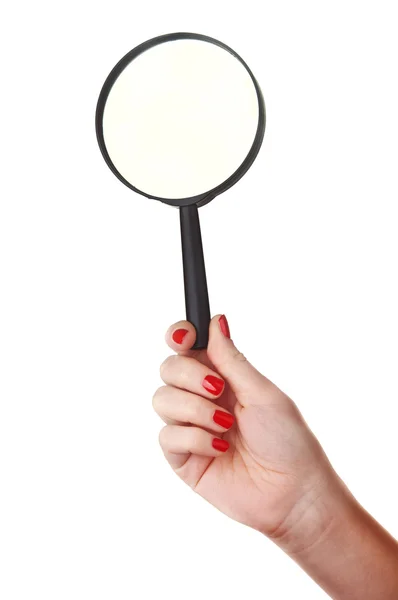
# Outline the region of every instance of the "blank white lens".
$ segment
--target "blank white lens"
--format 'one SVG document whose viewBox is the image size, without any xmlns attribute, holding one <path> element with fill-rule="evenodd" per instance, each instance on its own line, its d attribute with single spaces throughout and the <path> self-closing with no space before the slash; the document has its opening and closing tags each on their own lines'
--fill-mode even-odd
<svg viewBox="0 0 398 600">
<path fill-rule="evenodd" d="M 180 40 L 160 44 L 141 54 L 126 67 L 112 86 L 104 108 L 103 121 L 104 140 L 108 154 L 119 173 L 131 184 L 147 194 L 167 199 L 185 198 L 205 193 L 222 183 L 232 175 L 245 159 L 253 143 L 258 125 L 259 111 L 257 95 L 252 79 L 243 64 L 227 51 L 214 44 L 197 40 Z"/>
</svg>

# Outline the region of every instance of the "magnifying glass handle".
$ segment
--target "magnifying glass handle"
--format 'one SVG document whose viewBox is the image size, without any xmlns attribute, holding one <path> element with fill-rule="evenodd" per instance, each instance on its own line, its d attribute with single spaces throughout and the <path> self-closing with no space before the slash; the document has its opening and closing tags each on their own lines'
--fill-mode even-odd
<svg viewBox="0 0 398 600">
<path fill-rule="evenodd" d="M 186 316 L 187 320 L 193 324 L 196 330 L 196 341 L 192 349 L 202 349 L 207 348 L 208 340 L 210 317 L 210 311 L 205 268 L 198 209 L 196 205 L 184 206 L 180 208 L 180 218 L 183 264 L 185 294 Z"/>
</svg>

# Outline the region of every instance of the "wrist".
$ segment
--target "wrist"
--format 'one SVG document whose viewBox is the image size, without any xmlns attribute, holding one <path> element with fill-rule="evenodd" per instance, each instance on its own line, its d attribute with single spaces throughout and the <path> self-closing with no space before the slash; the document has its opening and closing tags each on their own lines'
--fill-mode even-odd
<svg viewBox="0 0 398 600">
<path fill-rule="evenodd" d="M 281 523 L 271 532 L 263 532 L 285 552 L 294 558 L 306 554 L 317 552 L 317 548 L 329 537 L 340 528 L 344 527 L 349 514 L 354 510 L 354 505 L 359 506 L 345 485 L 332 468 L 325 470 L 322 476 L 317 479 L 316 483 L 310 485 L 304 490 L 299 499 Z"/>
<path fill-rule="evenodd" d="M 329 595 L 339 600 L 373 600 L 377 598 L 392 600 L 398 598 L 398 543 L 356 500 L 336 473 L 331 469 L 320 485 L 304 495 L 281 525 L 269 537 L 307 572 Z"/>
</svg>

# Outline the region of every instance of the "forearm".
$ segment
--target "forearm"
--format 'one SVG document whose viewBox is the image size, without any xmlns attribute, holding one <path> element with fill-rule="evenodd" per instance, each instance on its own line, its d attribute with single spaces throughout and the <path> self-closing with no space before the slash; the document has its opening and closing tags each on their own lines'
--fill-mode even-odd
<svg viewBox="0 0 398 600">
<path fill-rule="evenodd" d="M 398 542 L 360 506 L 337 476 L 330 476 L 323 490 L 297 507 L 273 537 L 275 542 L 289 555 L 335 600 L 398 600 Z"/>
</svg>

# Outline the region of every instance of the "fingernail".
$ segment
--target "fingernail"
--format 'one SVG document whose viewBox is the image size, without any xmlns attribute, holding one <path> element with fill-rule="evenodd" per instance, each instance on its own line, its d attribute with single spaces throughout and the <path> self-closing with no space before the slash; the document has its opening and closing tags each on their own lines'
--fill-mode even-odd
<svg viewBox="0 0 398 600">
<path fill-rule="evenodd" d="M 173 332 L 172 337 L 173 341 L 178 344 L 181 344 L 183 341 L 188 332 L 188 330 L 184 329 L 178 329 Z"/>
<path fill-rule="evenodd" d="M 224 381 L 221 379 L 212 375 L 207 375 L 202 382 L 202 386 L 209 392 L 216 396 L 220 394 L 224 387 Z"/>
<path fill-rule="evenodd" d="M 228 322 L 225 316 L 226 315 L 221 315 L 221 317 L 219 319 L 219 324 L 221 331 L 225 337 L 230 338 L 230 332 Z"/>
<path fill-rule="evenodd" d="M 214 413 L 213 418 L 214 422 L 223 427 L 227 429 L 231 428 L 234 422 L 234 416 L 230 414 L 223 411 L 217 410 Z"/>
<path fill-rule="evenodd" d="M 214 448 L 219 451 L 224 452 L 226 452 L 228 450 L 229 446 L 229 442 L 228 442 L 225 440 L 218 438 L 213 438 L 212 443 L 213 448 Z"/>
</svg>

